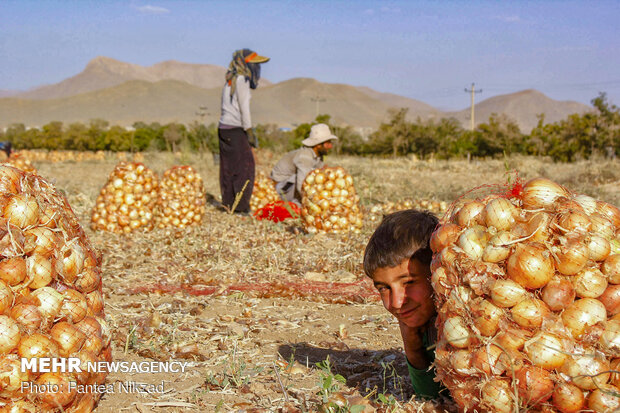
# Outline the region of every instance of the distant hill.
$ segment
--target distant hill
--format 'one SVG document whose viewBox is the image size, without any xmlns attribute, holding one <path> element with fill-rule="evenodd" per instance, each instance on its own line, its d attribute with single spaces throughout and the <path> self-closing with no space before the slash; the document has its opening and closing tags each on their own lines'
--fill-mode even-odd
<svg viewBox="0 0 620 413">
<path fill-rule="evenodd" d="M 105 57 L 97 57 L 89 62 L 81 73 L 55 84 L 32 89 L 25 92 L 0 91 L 0 128 L 16 122 L 38 127 L 55 119 L 69 124 L 76 121 L 85 122 L 94 118 L 107 119 L 111 124 L 130 125 L 137 121 L 177 122 L 188 123 L 199 120 L 208 123 L 219 120 L 221 89 L 226 68 L 222 66 L 165 61 L 148 67 L 123 62 Z M 384 93 L 365 87 L 326 83 L 309 78 L 295 78 L 274 84 L 261 78 L 261 86 L 252 94 L 253 123 L 274 124 L 288 127 L 313 120 L 317 113 L 329 114 L 335 124 L 366 128 L 376 128 L 381 122 L 389 119 L 388 109 L 408 108 L 408 119 L 439 119 L 443 117 L 453 117 L 469 127 L 470 108 L 454 112 L 444 112 L 417 100 L 389 93 Z M 503 114 L 516 122 L 524 134 L 537 124 L 537 115 L 544 112 L 546 123 L 561 120 L 574 113 L 583 113 L 593 108 L 576 102 L 554 100 L 535 90 L 525 90 L 518 92 L 490 98 L 476 104 L 476 123 L 486 122 L 492 113 Z"/>
<path fill-rule="evenodd" d="M 545 123 L 553 123 L 565 119 L 568 115 L 576 113 L 581 114 L 593 110 L 592 107 L 573 101 L 555 101 L 537 90 L 529 89 L 514 93 L 496 96 L 482 101 L 475 105 L 475 120 L 477 124 L 486 122 L 492 113 L 503 114 L 516 122 L 522 132 L 529 133 L 538 123 L 537 114 L 545 113 Z M 452 116 L 459 120 L 465 127 L 469 127 L 471 107 L 457 112 L 448 112 L 447 115 Z"/>
<path fill-rule="evenodd" d="M 8 97 L 13 96 L 20 93 L 20 91 L 10 90 L 0 90 L 0 98 Z"/>
</svg>

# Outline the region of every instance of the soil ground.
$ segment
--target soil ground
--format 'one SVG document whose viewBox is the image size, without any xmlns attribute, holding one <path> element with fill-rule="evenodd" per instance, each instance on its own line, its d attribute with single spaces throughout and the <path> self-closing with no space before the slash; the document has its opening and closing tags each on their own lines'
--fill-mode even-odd
<svg viewBox="0 0 620 413">
<path fill-rule="evenodd" d="M 276 224 L 227 214 L 216 207 L 219 194 L 217 166 L 211 157 L 164 154 L 146 154 L 144 163 L 160 174 L 172 165 L 191 164 L 201 173 L 210 201 L 202 226 L 183 230 L 161 229 L 124 236 L 90 230 L 90 214 L 97 196 L 117 162 L 114 157 L 95 162 L 34 162 L 40 174 L 54 182 L 67 196 L 95 248 L 103 254 L 103 277 L 106 314 L 113 331 L 113 358 L 120 361 L 176 361 L 188 363 L 183 373 L 112 373 L 107 377 L 114 390 L 102 396 L 97 412 L 136 411 L 140 412 L 217 411 L 272 412 L 319 411 L 328 397 L 334 402 L 366 405 L 366 411 L 428 411 L 450 409 L 450 404 L 422 403 L 412 399 L 399 332 L 394 320 L 383 308 L 361 268 L 362 251 L 377 222 L 366 219 L 361 234 L 307 235 L 296 222 Z M 516 158 L 482 161 L 419 161 L 414 158 L 372 159 L 329 157 L 327 164 L 344 166 L 353 177 L 365 211 L 379 203 L 407 198 L 452 202 L 472 188 L 485 184 L 506 184 L 508 177 L 514 182 L 516 170 L 522 180 L 545 175 L 575 191 L 620 205 L 620 161 L 600 160 L 558 165 L 544 159 Z M 268 172 L 279 156 L 260 151 L 258 168 Z M 124 391 L 121 384 L 133 382 L 145 392 Z M 341 374 L 344 382 L 328 380 Z"/>
</svg>

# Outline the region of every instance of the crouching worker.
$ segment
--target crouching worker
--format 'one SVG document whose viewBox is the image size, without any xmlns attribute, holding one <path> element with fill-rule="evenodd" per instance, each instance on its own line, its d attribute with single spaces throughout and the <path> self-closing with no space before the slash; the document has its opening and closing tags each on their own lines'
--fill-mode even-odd
<svg viewBox="0 0 620 413">
<path fill-rule="evenodd" d="M 8 159 L 11 155 L 12 151 L 12 145 L 10 141 L 1 141 L 0 144 L 0 151 L 4 151 L 6 154 L 6 155 Z"/>
<path fill-rule="evenodd" d="M 432 255 L 429 240 L 438 223 L 438 219 L 432 213 L 413 210 L 404 210 L 386 216 L 372 235 L 365 250 L 363 263 L 365 272 L 373 281 L 380 294 L 383 305 L 398 320 L 412 385 L 416 395 L 421 398 L 437 398 L 442 386 L 434 381 L 435 369 L 429 367 L 434 360 L 434 344 L 437 338 L 437 331 L 434 325 L 436 314 L 433 298 L 430 266 Z"/>
<path fill-rule="evenodd" d="M 312 126 L 309 136 L 302 141 L 303 147 L 287 153 L 278 161 L 271 172 L 270 176 L 276 183 L 276 190 L 283 200 L 289 202 L 294 202 L 301 207 L 301 193 L 302 185 L 308 173 L 323 166 L 323 158 L 329 151 L 332 147 L 332 141 L 339 139 L 334 135 L 332 135 L 328 125 L 324 124 L 317 124 Z"/>
</svg>

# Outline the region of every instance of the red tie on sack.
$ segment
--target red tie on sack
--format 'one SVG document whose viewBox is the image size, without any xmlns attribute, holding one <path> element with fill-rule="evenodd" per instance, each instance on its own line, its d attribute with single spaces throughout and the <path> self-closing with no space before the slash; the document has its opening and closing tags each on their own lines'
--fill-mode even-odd
<svg viewBox="0 0 620 413">
<path fill-rule="evenodd" d="M 254 217 L 259 220 L 270 220 L 274 222 L 280 222 L 289 218 L 296 218 L 301 215 L 301 210 L 299 206 L 292 202 L 277 201 L 268 204 L 258 210 L 254 213 Z"/>
</svg>

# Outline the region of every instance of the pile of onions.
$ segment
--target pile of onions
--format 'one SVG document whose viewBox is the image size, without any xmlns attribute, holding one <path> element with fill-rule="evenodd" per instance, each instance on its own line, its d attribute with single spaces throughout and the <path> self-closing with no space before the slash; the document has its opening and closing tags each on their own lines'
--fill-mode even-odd
<svg viewBox="0 0 620 413">
<path fill-rule="evenodd" d="M 335 232 L 336 233 L 349 231 L 360 232 L 362 227 L 362 215 L 359 205 L 359 197 L 356 193 L 352 177 L 341 167 L 324 167 L 311 171 L 306 177 L 302 187 L 302 217 L 306 230 L 311 233 Z"/>
<path fill-rule="evenodd" d="M 93 361 L 111 361 L 110 332 L 104 318 L 100 260 L 88 240 L 68 202 L 54 187 L 36 174 L 30 174 L 3 164 L 0 168 L 0 401 L 1 411 L 92 411 L 101 394 L 79 393 L 68 390 L 68 383 L 91 384 L 104 384 L 106 374 L 42 373 L 21 370 L 21 358 L 76 357 Z M 59 384 L 61 390 L 55 393 L 52 389 L 39 393 L 22 392 L 22 382 Z"/>
<path fill-rule="evenodd" d="M 254 212 L 266 206 L 267 204 L 276 202 L 280 200 L 280 198 L 275 189 L 275 182 L 264 174 L 262 171 L 258 171 L 255 178 L 252 195 L 250 201 L 250 208 L 252 212 Z"/>
<path fill-rule="evenodd" d="M 620 362 L 620 209 L 608 203 L 572 193 L 561 185 L 544 178 L 535 178 L 526 183 L 519 194 L 497 194 L 464 201 L 442 220 L 442 225 L 433 233 L 430 243 L 434 253 L 431 269 L 438 313 L 437 319 L 438 335 L 435 364 L 438 378 L 449 390 L 461 410 L 502 412 L 529 411 L 553 412 L 614 411 L 620 407 L 620 381 L 615 373 Z"/>
<path fill-rule="evenodd" d="M 172 226 L 180 228 L 184 228 L 190 225 L 200 224 L 204 215 L 206 202 L 205 191 L 202 179 L 198 173 L 190 166 L 174 166 L 164 172 L 163 177 L 160 183 L 159 196 L 157 204 L 156 217 L 157 227 L 162 228 Z"/>
<path fill-rule="evenodd" d="M 32 165 L 30 160 L 18 153 L 12 153 L 10 157 L 6 159 L 3 163 L 29 173 L 37 173 L 36 168 Z"/>
<path fill-rule="evenodd" d="M 409 209 L 426 210 L 432 212 L 438 216 L 442 216 L 447 209 L 448 204 L 444 201 L 439 201 L 423 199 L 418 200 L 406 199 L 404 200 L 400 200 L 396 202 L 387 202 L 383 204 L 375 205 L 370 208 L 369 215 L 369 219 L 372 221 L 380 221 L 384 215 L 403 210 Z"/>
<path fill-rule="evenodd" d="M 139 228 L 153 229 L 154 225 L 154 212 L 156 207 L 159 187 L 158 179 L 155 173 L 141 163 L 134 163 L 120 162 L 110 175 L 106 184 L 98 196 L 91 218 L 91 227 L 95 230 L 103 230 L 118 233 L 129 233 Z"/>
</svg>

